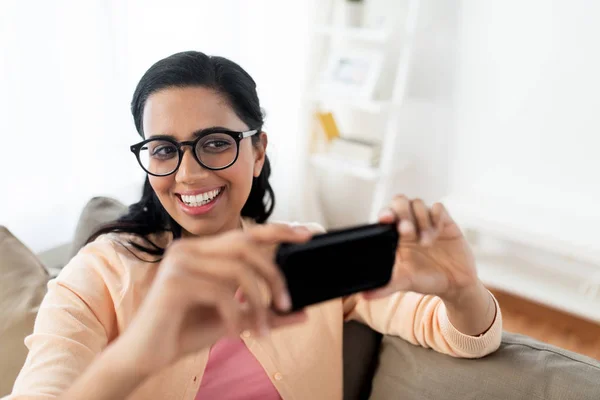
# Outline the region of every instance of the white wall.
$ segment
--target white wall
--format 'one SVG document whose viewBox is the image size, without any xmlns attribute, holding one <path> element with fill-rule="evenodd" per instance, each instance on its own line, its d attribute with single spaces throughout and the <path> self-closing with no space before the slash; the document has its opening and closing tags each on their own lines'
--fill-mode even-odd
<svg viewBox="0 0 600 400">
<path fill-rule="evenodd" d="M 36 252 L 70 241 L 81 209 L 89 198 L 95 195 L 110 195 L 130 204 L 139 198 L 143 175 L 128 147 L 139 140 L 129 110 L 129 104 L 135 85 L 145 70 L 157 60 L 178 51 L 195 50 L 231 58 L 248 70 L 257 83 L 259 96 L 268 115 L 265 128 L 270 134 L 270 151 L 274 166 L 273 184 L 278 195 L 277 217 L 285 220 L 294 200 L 293 177 L 299 165 L 295 150 L 303 125 L 300 105 L 308 39 L 307 31 L 314 1 L 286 2 L 275 0 L 210 0 L 142 1 L 99 0 L 80 2 L 66 0 L 26 2 L 8 0 L 3 2 L 0 14 L 0 141 L 3 145 L 0 160 L 0 224 L 5 225 Z"/>
<path fill-rule="evenodd" d="M 464 0 L 460 9 L 460 43 L 457 82 L 457 134 L 453 159 L 452 190 L 456 192 L 472 192 L 506 199 L 515 204 L 533 206 L 551 211 L 546 219 L 553 219 L 553 213 L 569 216 L 600 216 L 600 185 L 598 181 L 600 138 L 600 45 L 600 2 L 589 0 L 530 0 L 526 1 Z"/>
</svg>

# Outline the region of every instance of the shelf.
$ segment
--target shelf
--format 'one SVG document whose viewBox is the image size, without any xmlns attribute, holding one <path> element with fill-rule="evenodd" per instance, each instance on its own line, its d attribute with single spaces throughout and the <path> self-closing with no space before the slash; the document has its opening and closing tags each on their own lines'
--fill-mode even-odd
<svg viewBox="0 0 600 400">
<path fill-rule="evenodd" d="M 311 100 L 317 102 L 325 102 L 330 104 L 353 108 L 362 111 L 373 114 L 379 114 L 387 112 L 397 107 L 395 105 L 388 101 L 354 99 L 349 96 L 344 96 L 321 92 L 317 90 L 311 96 Z"/>
<path fill-rule="evenodd" d="M 345 160 L 323 154 L 316 154 L 311 156 L 311 161 L 312 165 L 330 170 L 335 170 L 366 180 L 374 181 L 380 177 L 380 172 L 378 168 L 361 166 Z"/>
<path fill-rule="evenodd" d="M 390 38 L 390 31 L 386 29 L 340 27 L 329 25 L 317 25 L 314 29 L 315 33 L 328 36 L 334 36 L 338 35 L 349 40 L 356 40 L 375 43 L 384 43 Z"/>
</svg>

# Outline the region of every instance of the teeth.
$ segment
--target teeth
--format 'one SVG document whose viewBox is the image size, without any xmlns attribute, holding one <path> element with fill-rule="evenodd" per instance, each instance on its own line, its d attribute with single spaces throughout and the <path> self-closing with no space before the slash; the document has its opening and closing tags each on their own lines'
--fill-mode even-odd
<svg viewBox="0 0 600 400">
<path fill-rule="evenodd" d="M 214 199 L 220 192 L 221 188 L 210 191 L 193 196 L 185 195 L 180 196 L 185 204 L 189 206 L 195 207 L 203 205 L 208 203 Z"/>
</svg>

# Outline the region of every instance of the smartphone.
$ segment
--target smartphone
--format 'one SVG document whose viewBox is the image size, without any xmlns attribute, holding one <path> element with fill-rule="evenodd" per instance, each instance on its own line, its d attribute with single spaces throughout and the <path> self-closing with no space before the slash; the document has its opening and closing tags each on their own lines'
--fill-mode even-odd
<svg viewBox="0 0 600 400">
<path fill-rule="evenodd" d="M 378 224 L 380 223 L 353 227 L 316 235 L 307 242 L 298 244 L 281 244 L 277 251 L 276 261 L 286 279 L 292 303 L 292 311 L 296 311 L 310 305 L 359 292 L 382 287 L 390 281 L 392 275 L 399 235 L 395 224 Z"/>
</svg>

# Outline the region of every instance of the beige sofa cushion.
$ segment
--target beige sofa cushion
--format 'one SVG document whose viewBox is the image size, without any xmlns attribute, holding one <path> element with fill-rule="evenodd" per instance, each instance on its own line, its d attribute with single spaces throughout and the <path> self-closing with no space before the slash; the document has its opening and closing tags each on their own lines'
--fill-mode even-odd
<svg viewBox="0 0 600 400">
<path fill-rule="evenodd" d="M 0 397 L 11 392 L 13 383 L 25 360 L 28 351 L 24 343 L 24 338 L 32 332 L 35 318 L 39 306 L 46 292 L 46 285 L 49 278 L 48 274 L 44 267 L 34 254 L 4 227 L 0 226 L 0 369 Z"/>
<path fill-rule="evenodd" d="M 73 257 L 82 248 L 89 237 L 96 232 L 98 228 L 107 223 L 114 221 L 127 212 L 128 208 L 118 200 L 106 197 L 93 197 L 86 205 L 82 211 L 75 232 L 71 246 L 70 257 Z"/>
<path fill-rule="evenodd" d="M 487 357 L 477 360 L 454 359 L 427 349 L 414 346 L 399 338 L 385 337 L 382 342 L 379 364 L 372 383 L 371 398 L 379 400 L 393 399 L 414 400 L 428 399 L 469 400 L 481 399 L 492 400 L 529 400 L 533 399 L 554 400 L 574 399 L 581 400 L 596 400 L 600 398 L 600 362 L 535 340 L 525 336 L 508 333 L 504 333 L 500 350 Z"/>
</svg>

